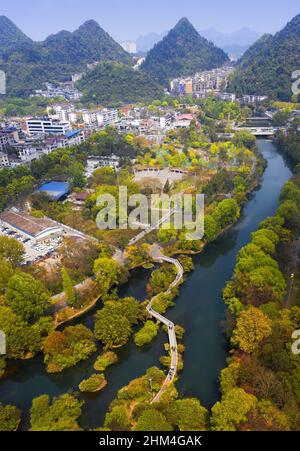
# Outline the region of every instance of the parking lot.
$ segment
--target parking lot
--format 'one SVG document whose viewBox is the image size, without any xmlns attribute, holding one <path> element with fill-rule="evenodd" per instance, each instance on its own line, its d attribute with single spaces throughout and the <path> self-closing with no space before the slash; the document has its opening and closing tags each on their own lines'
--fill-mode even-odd
<svg viewBox="0 0 300 451">
<path fill-rule="evenodd" d="M 39 242 L 33 239 L 28 238 L 19 231 L 14 230 L 14 229 L 7 226 L 2 225 L 0 228 L 0 235 L 5 236 L 15 239 L 24 245 L 25 251 L 24 260 L 25 264 L 32 263 L 36 262 L 46 257 L 49 257 L 54 254 L 60 245 L 62 241 L 61 237 L 50 238 L 50 237 L 42 242 Z"/>
</svg>

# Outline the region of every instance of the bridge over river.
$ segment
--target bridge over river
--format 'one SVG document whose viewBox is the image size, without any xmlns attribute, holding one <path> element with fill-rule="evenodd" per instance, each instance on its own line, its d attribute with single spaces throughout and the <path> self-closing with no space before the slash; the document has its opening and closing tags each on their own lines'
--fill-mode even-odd
<svg viewBox="0 0 300 451">
<path fill-rule="evenodd" d="M 285 130 L 285 128 L 271 127 L 255 126 L 257 127 L 237 127 L 233 129 L 236 131 L 247 131 L 257 137 L 271 137 L 275 135 L 278 130 Z"/>
</svg>

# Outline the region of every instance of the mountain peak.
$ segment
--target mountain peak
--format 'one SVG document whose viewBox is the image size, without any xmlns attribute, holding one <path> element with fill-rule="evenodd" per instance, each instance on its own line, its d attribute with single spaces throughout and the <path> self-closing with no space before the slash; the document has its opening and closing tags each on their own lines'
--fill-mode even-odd
<svg viewBox="0 0 300 451">
<path fill-rule="evenodd" d="M 184 17 L 180 19 L 173 29 L 174 30 L 178 31 L 179 30 L 185 30 L 190 29 L 196 32 L 196 30 L 190 21 L 185 17 Z"/>
<path fill-rule="evenodd" d="M 30 42 L 32 42 L 30 38 L 25 35 L 10 19 L 3 15 L 0 15 L 0 53 L 13 46 L 14 46 Z"/>
<path fill-rule="evenodd" d="M 207 70 L 221 66 L 229 59 L 224 51 L 214 46 L 212 43 L 201 37 L 194 27 L 187 18 L 182 18 L 168 34 L 165 38 L 161 41 L 149 52 L 143 65 L 143 69 L 148 72 L 161 82 L 167 84 L 170 79 L 182 76 L 189 76 L 201 70 Z"/>
<path fill-rule="evenodd" d="M 98 30 L 102 28 L 100 26 L 95 20 L 91 19 L 86 21 L 79 27 L 78 31 L 79 30 L 84 30 L 84 29 L 89 31 L 92 30 Z"/>
</svg>

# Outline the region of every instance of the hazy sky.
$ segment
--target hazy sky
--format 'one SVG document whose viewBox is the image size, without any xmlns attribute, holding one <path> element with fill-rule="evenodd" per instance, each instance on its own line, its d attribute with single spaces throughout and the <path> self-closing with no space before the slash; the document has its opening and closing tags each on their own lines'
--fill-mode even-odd
<svg viewBox="0 0 300 451">
<path fill-rule="evenodd" d="M 246 2 L 238 0 L 109 0 L 8 0 L 1 0 L 0 14 L 6 15 L 18 25 L 27 35 L 36 40 L 44 39 L 48 35 L 64 29 L 72 31 L 87 19 L 94 19 L 117 40 L 134 39 L 141 35 L 151 32 L 160 32 L 168 30 L 183 16 L 187 16 L 198 30 L 213 27 L 220 31 L 230 32 L 245 26 L 260 32 L 273 32 L 277 31 L 294 16 L 300 13 L 299 0 L 250 0 Z"/>
</svg>

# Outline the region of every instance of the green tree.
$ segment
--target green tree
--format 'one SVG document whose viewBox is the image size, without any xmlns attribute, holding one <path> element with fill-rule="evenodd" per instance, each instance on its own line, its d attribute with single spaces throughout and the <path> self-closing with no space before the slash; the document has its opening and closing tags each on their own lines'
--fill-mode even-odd
<svg viewBox="0 0 300 451">
<path fill-rule="evenodd" d="M 276 234 L 274 230 L 261 228 L 260 229 L 252 234 L 252 238 L 253 240 L 258 237 L 264 237 L 270 240 L 275 246 L 275 247 L 279 244 L 280 240 L 279 236 Z"/>
<path fill-rule="evenodd" d="M 201 406 L 199 400 L 195 399 L 184 399 L 182 400 L 178 400 L 173 402 L 170 407 L 167 407 L 165 414 L 167 419 L 172 425 L 177 427 L 181 431 L 202 431 L 206 429 L 206 425 L 208 418 L 208 412 L 205 408 Z"/>
<path fill-rule="evenodd" d="M 233 363 L 232 363 L 226 368 L 221 371 L 221 375 L 220 379 L 221 389 L 222 395 L 225 395 L 236 387 L 238 380 L 239 375 L 240 365 L 239 363 L 234 361 Z"/>
<path fill-rule="evenodd" d="M 126 408 L 122 406 L 116 406 L 108 413 L 106 414 L 104 426 L 110 430 L 114 432 L 116 432 L 129 431 L 131 426 L 131 425 Z"/>
<path fill-rule="evenodd" d="M 94 369 L 97 371 L 103 372 L 109 367 L 114 364 L 118 362 L 118 357 L 115 353 L 111 352 L 107 352 L 102 355 L 98 357 L 94 365 Z"/>
<path fill-rule="evenodd" d="M 49 295 L 41 283 L 28 274 L 22 272 L 18 272 L 10 278 L 6 292 L 6 297 L 7 303 L 17 315 L 19 315 L 22 319 L 28 323 L 33 323 L 43 316 L 45 312 L 50 305 L 50 297 Z"/>
<path fill-rule="evenodd" d="M 141 306 L 139 301 L 132 297 L 122 298 L 115 301 L 105 301 L 105 308 L 112 313 L 127 318 L 131 326 L 133 326 L 137 324 L 140 318 L 141 314 Z"/>
<path fill-rule="evenodd" d="M 299 207 L 300 203 L 300 191 L 294 183 L 290 181 L 291 182 L 287 182 L 281 192 L 280 197 L 280 202 L 282 203 L 286 201 L 291 201 L 295 202 Z"/>
<path fill-rule="evenodd" d="M 235 133 L 233 140 L 234 144 L 235 144 L 240 147 L 245 147 L 251 150 L 255 150 L 256 148 L 256 138 L 250 132 L 244 131 L 239 131 Z"/>
<path fill-rule="evenodd" d="M 272 321 L 266 316 L 258 309 L 251 306 L 246 310 L 242 312 L 239 317 L 237 322 L 237 326 L 233 334 L 232 339 L 232 343 L 237 346 L 243 351 L 247 353 L 251 353 L 257 350 L 260 344 L 263 340 L 271 335 L 272 331 Z"/>
<path fill-rule="evenodd" d="M 141 347 L 148 344 L 152 342 L 155 337 L 157 336 L 159 329 L 159 325 L 155 323 L 152 321 L 147 321 L 144 327 L 136 334 L 134 338 L 135 344 L 139 347 Z"/>
<path fill-rule="evenodd" d="M 260 235 L 255 235 L 252 241 L 252 244 L 256 245 L 258 247 L 264 252 L 267 254 L 271 255 L 275 254 L 276 247 L 275 245 L 270 239 L 263 235 L 263 236 L 259 234 Z"/>
<path fill-rule="evenodd" d="M 7 353 L 7 357 L 11 359 L 21 359 L 26 357 L 30 353 L 34 353 L 42 349 L 42 336 L 39 330 L 33 327 L 35 326 L 30 327 L 21 317 L 16 314 L 8 307 L 0 306 L 0 328 L 6 335 Z"/>
<path fill-rule="evenodd" d="M 14 270 L 12 265 L 9 261 L 5 259 L 0 257 L 0 269 L 1 267 L 0 276 L 0 294 L 4 293 L 8 284 L 9 279 L 11 278 L 14 273 Z"/>
<path fill-rule="evenodd" d="M 104 345 L 106 349 L 111 349 L 121 347 L 126 344 L 130 337 L 132 333 L 132 329 L 129 321 L 127 317 L 114 312 L 111 312 L 109 308 L 104 308 L 96 314 L 95 319 L 95 337 L 101 341 Z"/>
<path fill-rule="evenodd" d="M 273 301 L 283 301 L 286 290 L 286 283 L 282 273 L 276 268 L 272 266 L 265 266 L 254 269 L 249 274 L 237 273 L 236 284 L 235 282 L 236 292 L 236 296 L 245 304 L 259 305 Z"/>
<path fill-rule="evenodd" d="M 13 238 L 2 236 L 0 236 L 0 258 L 3 258 L 7 260 L 11 263 L 13 267 L 16 267 L 22 264 L 25 250 L 24 251 L 24 246 L 18 241 Z"/>
<path fill-rule="evenodd" d="M 240 214 L 240 209 L 236 200 L 234 199 L 225 199 L 218 204 L 218 206 L 213 214 L 213 216 L 219 226 L 222 228 L 233 223 L 239 218 Z"/>
<path fill-rule="evenodd" d="M 220 228 L 217 222 L 212 215 L 205 215 L 204 230 L 205 230 L 204 239 L 207 243 L 212 243 L 210 242 L 216 241 L 215 240 L 220 232 Z"/>
<path fill-rule="evenodd" d="M 235 388 L 224 395 L 221 402 L 216 403 L 212 410 L 211 424 L 214 431 L 236 431 L 241 423 L 247 420 L 247 414 L 257 405 L 257 398 L 253 395 L 246 393 L 243 389 Z"/>
<path fill-rule="evenodd" d="M 92 331 L 83 325 L 67 327 L 63 332 L 55 331 L 49 334 L 44 343 L 44 353 L 45 357 L 44 360 L 47 366 L 47 373 L 59 373 L 66 369 L 76 365 L 78 362 L 87 360 L 96 350 L 96 347 Z"/>
<path fill-rule="evenodd" d="M 84 403 L 83 401 L 78 401 L 75 397 L 68 394 L 66 394 L 54 399 L 51 403 L 48 395 L 44 395 L 37 398 L 32 401 L 32 406 L 30 412 L 31 431 L 79 431 L 80 429 L 77 421 L 81 415 L 82 407 Z"/>
<path fill-rule="evenodd" d="M 285 223 L 287 227 L 296 232 L 300 229 L 300 212 L 299 208 L 295 202 L 290 200 L 287 200 L 281 204 L 278 210 L 277 209 L 277 214 L 285 219 Z"/>
<path fill-rule="evenodd" d="M 61 271 L 62 277 L 63 289 L 65 293 L 68 304 L 74 307 L 77 307 L 77 298 L 75 289 L 73 285 L 74 285 L 65 267 L 63 267 Z"/>
<path fill-rule="evenodd" d="M 79 384 L 79 388 L 81 392 L 86 393 L 95 393 L 101 391 L 107 384 L 104 374 L 94 374 L 88 379 L 84 380 Z"/>
<path fill-rule="evenodd" d="M 95 261 L 94 268 L 94 272 L 98 283 L 103 293 L 106 294 L 113 285 L 118 285 L 120 280 L 121 270 L 117 262 L 111 258 L 100 258 Z"/>
<path fill-rule="evenodd" d="M 172 431 L 173 429 L 171 424 L 169 424 L 165 416 L 160 412 L 153 408 L 145 410 L 142 414 L 138 419 L 136 426 L 134 427 L 134 431 L 141 431 L 145 432 L 150 431 Z"/>
<path fill-rule="evenodd" d="M 21 418 L 21 411 L 14 406 L 7 405 L 9 406 L 3 406 L 0 402 L 0 431 L 3 432 L 9 432 L 16 431 L 19 425 Z"/>
</svg>

